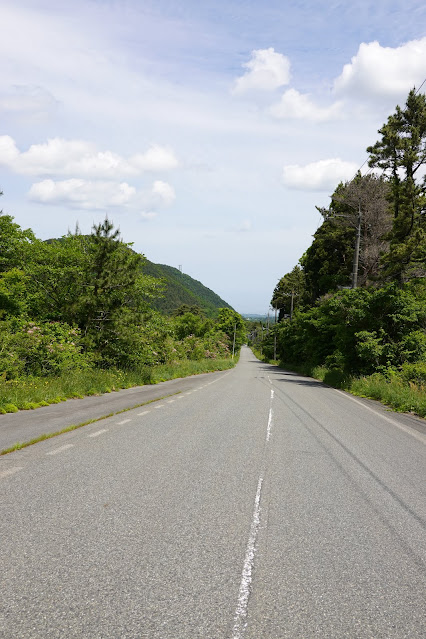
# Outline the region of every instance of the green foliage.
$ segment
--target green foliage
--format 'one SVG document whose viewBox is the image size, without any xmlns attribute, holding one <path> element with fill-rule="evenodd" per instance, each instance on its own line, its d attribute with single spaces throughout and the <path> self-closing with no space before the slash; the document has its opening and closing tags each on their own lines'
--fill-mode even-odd
<svg viewBox="0 0 426 639">
<path fill-rule="evenodd" d="M 425 335 L 426 319 L 426 307 L 424 295 L 425 281 L 412 286 L 399 287 L 394 284 L 378 289 L 356 289 L 340 292 L 322 299 L 317 305 L 309 309 L 297 312 L 292 322 L 281 323 L 278 330 L 279 353 L 282 360 L 289 362 L 308 362 L 312 365 L 327 365 L 342 369 L 348 372 L 366 374 L 389 367 L 399 367 L 406 362 L 426 359 L 426 339 Z"/>
<path fill-rule="evenodd" d="M 213 326 L 213 322 L 198 314 L 194 314 L 190 312 L 187 312 L 177 317 L 174 322 L 174 330 L 179 340 L 191 335 L 198 337 L 204 336 Z"/>
<path fill-rule="evenodd" d="M 94 227 L 91 236 L 82 236 L 78 230 L 59 239 L 43 242 L 37 239 L 30 230 L 22 231 L 10 216 L 0 214 L 0 382 L 3 386 L 0 410 L 31 409 L 47 403 L 62 401 L 65 397 L 89 395 L 151 381 L 153 368 L 160 366 L 179 367 L 183 361 L 189 371 L 191 361 L 197 361 L 198 370 L 217 370 L 223 358 L 230 358 L 230 339 L 215 320 L 205 317 L 203 310 L 213 315 L 220 299 L 198 282 L 177 272 L 189 291 L 189 306 L 181 307 L 175 318 L 168 318 L 152 309 L 151 304 L 164 288 L 164 283 L 145 270 L 146 259 L 131 249 L 131 245 L 124 243 L 108 219 Z M 236 312 L 231 311 L 233 319 L 239 322 Z M 50 390 L 47 394 L 43 379 Z"/>
<path fill-rule="evenodd" d="M 305 291 L 304 302 L 313 303 L 321 296 L 331 291 L 335 291 L 341 286 L 350 286 L 355 236 L 355 230 L 349 226 L 344 226 L 336 219 L 325 220 L 314 235 L 314 239 L 311 245 L 300 260 L 303 270 L 305 281 Z"/>
<path fill-rule="evenodd" d="M 387 275 L 401 282 L 412 276 L 425 275 L 426 249 L 426 227 L 425 216 L 426 204 L 425 181 L 423 168 L 426 162 L 426 95 L 410 90 L 404 109 L 397 105 L 395 113 L 389 116 L 387 123 L 379 130 L 380 140 L 366 150 L 370 153 L 369 166 L 380 168 L 389 175 L 391 190 L 390 200 L 393 211 L 393 227 L 389 234 L 390 250 L 383 258 Z"/>
<path fill-rule="evenodd" d="M 16 319 L 0 323 L 0 369 L 5 379 L 14 379 L 23 375 L 58 375 L 71 370 L 88 368 L 90 364 L 90 357 L 81 353 L 81 338 L 80 331 L 63 323 L 53 322 L 40 322 L 36 323 Z"/>
<path fill-rule="evenodd" d="M 232 349 L 234 342 L 234 336 L 235 338 L 235 350 L 239 350 L 242 345 L 246 340 L 246 326 L 242 317 L 235 310 L 228 308 L 221 308 L 219 311 L 218 317 L 216 325 L 217 329 L 225 333 L 228 337 L 230 349 Z"/>
<path fill-rule="evenodd" d="M 21 268 L 28 254 L 28 250 L 35 241 L 35 237 L 33 233 L 30 229 L 22 230 L 19 225 L 13 222 L 13 217 L 0 212 L 0 273 L 15 268 Z"/>
<path fill-rule="evenodd" d="M 155 264 L 146 259 L 144 266 L 144 272 L 149 275 L 162 279 L 165 287 L 164 292 L 162 296 L 152 300 L 152 307 L 157 310 L 165 314 L 176 314 L 184 306 L 183 312 L 188 311 L 194 313 L 195 308 L 201 309 L 201 311 L 211 318 L 217 317 L 218 309 L 223 307 L 227 307 L 231 308 L 227 303 L 211 290 L 193 278 L 177 269 L 167 265 Z"/>
<path fill-rule="evenodd" d="M 305 274 L 299 266 L 295 266 L 292 271 L 281 278 L 274 290 L 271 302 L 272 307 L 279 310 L 279 319 L 282 319 L 286 315 L 292 316 L 293 312 L 299 305 L 304 296 L 305 290 Z"/>
<path fill-rule="evenodd" d="M 329 207 L 319 209 L 325 220 L 314 236 L 314 240 L 300 261 L 304 278 L 304 294 L 291 322 L 283 321 L 277 330 L 278 351 L 282 362 L 313 372 L 329 384 L 345 386 L 353 375 L 362 375 L 362 386 L 370 396 L 387 401 L 397 409 L 414 410 L 425 415 L 424 403 L 418 401 L 418 395 L 424 392 L 424 374 L 426 362 L 426 176 L 426 96 L 411 90 L 404 108 L 398 107 L 379 131 L 380 140 L 368 148 L 370 167 L 382 169 L 381 177 L 358 174 L 351 182 L 338 184 Z M 273 300 L 277 301 L 281 290 L 286 291 L 288 274 L 279 283 L 274 292 Z M 263 342 L 264 352 L 270 357 L 272 343 L 271 338 Z M 357 271 L 355 258 L 358 254 L 360 259 Z"/>
</svg>

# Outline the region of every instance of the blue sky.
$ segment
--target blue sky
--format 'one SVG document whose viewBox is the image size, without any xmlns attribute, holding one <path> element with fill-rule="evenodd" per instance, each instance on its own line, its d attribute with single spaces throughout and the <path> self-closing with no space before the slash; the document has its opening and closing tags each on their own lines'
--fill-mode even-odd
<svg viewBox="0 0 426 639">
<path fill-rule="evenodd" d="M 4 0 L 0 9 L 2 77 L 0 92 L 0 187 L 4 193 L 1 205 L 22 227 L 30 227 L 42 238 L 61 236 L 78 223 L 84 233 L 108 214 L 134 248 L 153 261 L 177 266 L 215 291 L 240 312 L 266 313 L 276 281 L 293 267 L 311 242 L 320 218 L 315 206 L 324 206 L 340 180 L 350 179 L 367 158 L 365 148 L 377 140 L 377 131 L 397 104 L 403 104 L 409 90 L 426 79 L 426 8 L 423 2 L 406 0 L 359 1 L 227 1 L 125 0 L 80 2 Z"/>
</svg>

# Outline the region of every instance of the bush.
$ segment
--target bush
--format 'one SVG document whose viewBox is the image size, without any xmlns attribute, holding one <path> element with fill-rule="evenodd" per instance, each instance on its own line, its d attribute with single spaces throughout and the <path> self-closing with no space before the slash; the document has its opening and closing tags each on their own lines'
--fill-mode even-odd
<svg viewBox="0 0 426 639">
<path fill-rule="evenodd" d="M 426 385 L 426 361 L 420 361 L 422 362 L 408 363 L 404 363 L 401 368 L 401 377 L 404 381 L 413 383 L 419 386 Z"/>
<path fill-rule="evenodd" d="M 54 322 L 32 322 L 16 319 L 0 323 L 0 369 L 6 379 L 14 379 L 24 375 L 46 376 L 51 375 L 59 375 L 71 370 L 90 368 L 90 357 L 81 353 L 81 338 L 79 329 L 70 326 L 64 323 Z"/>
</svg>

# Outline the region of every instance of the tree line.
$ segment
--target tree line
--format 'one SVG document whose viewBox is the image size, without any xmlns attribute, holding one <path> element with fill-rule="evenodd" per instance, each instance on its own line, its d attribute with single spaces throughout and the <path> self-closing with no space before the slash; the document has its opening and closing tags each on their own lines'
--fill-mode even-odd
<svg viewBox="0 0 426 639">
<path fill-rule="evenodd" d="M 30 375 L 37 376 L 61 375 L 71 370 L 98 369 L 142 370 L 160 364 L 189 360 L 228 358 L 240 348 L 245 336 L 244 322 L 239 314 L 229 308 L 219 309 L 216 318 L 207 318 L 199 308 L 182 307 L 172 316 L 163 315 L 153 308 L 152 302 L 163 294 L 164 282 L 144 272 L 145 257 L 132 249 L 132 245 L 123 241 L 118 230 L 108 218 L 94 226 L 90 235 L 83 235 L 78 228 L 58 239 L 46 241 L 39 240 L 31 229 L 22 229 L 11 215 L 0 213 L 0 373 L 5 381 Z"/>
<path fill-rule="evenodd" d="M 275 347 L 282 362 L 326 366 L 354 374 L 368 374 L 379 372 L 387 375 L 405 370 L 409 378 L 422 383 L 426 382 L 426 155 L 426 97 L 412 89 L 403 108 L 399 106 L 380 129 L 378 141 L 367 148 L 370 171 L 363 175 L 359 172 L 352 180 L 338 184 L 327 207 L 317 207 L 324 221 L 313 236 L 313 242 L 293 269 L 279 280 L 273 292 L 271 305 L 279 311 L 279 322 L 274 335 Z M 271 341 L 265 345 L 270 357 L 272 350 Z"/>
</svg>

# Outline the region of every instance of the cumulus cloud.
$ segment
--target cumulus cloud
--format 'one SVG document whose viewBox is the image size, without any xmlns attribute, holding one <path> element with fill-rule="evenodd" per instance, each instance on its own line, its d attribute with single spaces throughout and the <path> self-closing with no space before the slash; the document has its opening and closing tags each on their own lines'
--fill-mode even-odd
<svg viewBox="0 0 426 639">
<path fill-rule="evenodd" d="M 340 181 L 346 181 L 352 179 L 359 167 L 354 163 L 344 161 L 339 158 L 332 158 L 308 164 L 304 166 L 296 165 L 288 165 L 283 168 L 283 182 L 289 188 L 297 190 L 314 191 L 333 191 Z"/>
<path fill-rule="evenodd" d="M 280 119 L 302 119 L 317 122 L 322 122 L 335 119 L 341 117 L 342 113 L 342 102 L 336 102 L 328 107 L 320 107 L 314 104 L 310 99 L 308 95 L 299 93 L 296 89 L 289 89 L 283 95 L 279 103 L 272 105 L 268 112 L 273 116 Z"/>
<path fill-rule="evenodd" d="M 167 182 L 155 181 L 149 191 L 138 190 L 126 182 L 104 181 L 92 181 L 79 178 L 72 178 L 67 180 L 57 181 L 46 179 L 32 185 L 28 195 L 31 200 L 42 204 L 51 205 L 59 204 L 73 209 L 92 210 L 107 210 L 114 208 L 141 210 L 141 217 L 152 218 L 157 214 L 155 210 L 170 205 L 175 199 L 175 191 Z"/>
<path fill-rule="evenodd" d="M 18 149 L 14 140 L 9 135 L 0 136 L 0 164 L 19 174 L 38 176 L 70 176 L 82 178 L 93 178 L 104 179 L 136 176 L 148 171 L 164 171 L 172 169 L 178 166 L 178 162 L 172 150 L 168 148 L 156 145 L 152 145 L 145 153 L 139 153 L 125 158 L 111 151 L 98 151 L 93 143 L 82 140 L 68 140 L 60 138 L 49 139 L 46 143 L 31 145 L 27 151 L 22 152 Z"/>
<path fill-rule="evenodd" d="M 89 181 L 75 178 L 56 182 L 51 179 L 47 179 L 33 184 L 29 192 L 29 198 L 33 201 L 45 204 L 62 204 L 74 208 L 88 210 L 102 210 L 112 207 L 120 207 L 127 206 L 134 201 L 136 194 L 136 189 L 124 182 L 119 183 L 100 181 Z"/>
<path fill-rule="evenodd" d="M 253 50 L 251 60 L 243 65 L 248 71 L 236 80 L 232 92 L 235 94 L 240 94 L 252 90 L 269 91 L 274 90 L 289 83 L 290 79 L 290 62 L 288 58 L 282 54 L 275 52 L 274 48 Z"/>
<path fill-rule="evenodd" d="M 175 192 L 172 186 L 165 182 L 158 180 L 153 183 L 152 192 L 153 196 L 158 199 L 165 205 L 171 205 L 176 198 Z"/>
<path fill-rule="evenodd" d="M 348 95 L 361 98 L 386 96 L 397 98 L 404 96 L 414 86 L 419 86 L 426 75 L 426 37 L 419 40 L 413 40 L 395 48 L 383 47 L 376 41 L 369 43 L 361 43 L 357 53 L 352 59 L 350 63 L 345 65 L 341 74 L 334 82 L 334 90 L 336 94 Z"/>
</svg>

